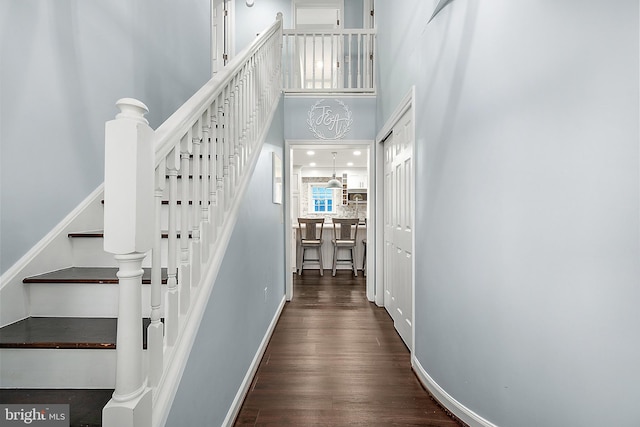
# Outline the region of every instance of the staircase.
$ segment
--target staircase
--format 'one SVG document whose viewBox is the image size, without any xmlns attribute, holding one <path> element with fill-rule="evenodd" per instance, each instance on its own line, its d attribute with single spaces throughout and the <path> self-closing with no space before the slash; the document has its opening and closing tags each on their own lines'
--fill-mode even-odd
<svg viewBox="0 0 640 427">
<path fill-rule="evenodd" d="M 163 426 L 234 225 L 242 196 L 251 176 L 280 96 L 281 17 L 158 128 L 152 131 L 143 116 L 147 106 L 134 99 L 119 100 L 120 113 L 106 127 L 105 182 L 18 263 L 2 277 L 0 325 L 0 395 L 2 403 L 66 403 L 37 400 L 45 397 L 33 389 L 69 389 L 106 390 L 114 395 L 104 409 L 104 393 L 95 401 L 105 426 Z M 71 425 L 98 425 L 84 420 L 71 407 Z"/>
</svg>

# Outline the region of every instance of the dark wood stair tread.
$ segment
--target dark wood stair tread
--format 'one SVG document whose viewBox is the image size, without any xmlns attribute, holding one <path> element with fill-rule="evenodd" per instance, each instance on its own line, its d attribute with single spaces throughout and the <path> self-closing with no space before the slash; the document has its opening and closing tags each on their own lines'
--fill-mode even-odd
<svg viewBox="0 0 640 427">
<path fill-rule="evenodd" d="M 178 178 L 176 179 L 182 179 L 183 177 L 183 175 L 179 174 L 175 176 Z M 194 176 L 195 175 L 189 174 L 188 177 L 188 179 L 192 180 Z M 202 173 L 200 176 L 199 174 L 199 179 L 202 179 L 203 177 Z M 170 175 L 167 174 L 166 177 L 168 180 L 170 177 Z"/>
<path fill-rule="evenodd" d="M 28 277 L 23 279 L 23 283 L 85 283 L 108 284 L 118 284 L 118 279 L 116 275 L 118 269 L 115 267 L 71 267 L 62 269 L 39 275 Z M 142 282 L 144 284 L 151 284 L 151 270 L 145 267 Z M 162 279 L 162 283 L 166 285 L 167 273 L 167 269 L 163 268 L 161 273 Z"/>
<path fill-rule="evenodd" d="M 169 201 L 167 200 L 163 200 L 162 203 L 162 205 L 169 205 Z M 181 205 L 182 203 L 182 201 L 181 200 L 177 200 L 177 205 Z M 191 200 L 189 200 L 188 203 L 189 205 L 193 205 L 193 201 Z M 202 205 L 202 201 L 199 201 L 198 204 L 201 205 Z M 211 204 L 210 200 L 208 203 L 209 204 Z"/>
<path fill-rule="evenodd" d="M 68 233 L 68 238 L 104 238 L 104 230 L 97 230 L 95 231 L 74 232 Z M 168 232 L 162 231 L 161 237 L 165 239 L 168 238 Z M 181 237 L 181 234 L 178 232 L 176 235 L 177 239 Z M 192 238 L 192 233 L 189 233 L 189 238 Z"/>
<path fill-rule="evenodd" d="M 103 238 L 105 233 L 101 230 L 98 230 L 94 231 L 74 232 L 68 233 L 68 237 L 71 238 Z"/>
<path fill-rule="evenodd" d="M 0 348 L 33 348 L 66 349 L 116 349 L 117 319 L 113 318 L 46 317 L 29 317 L 0 329 Z M 146 318 L 140 322 L 143 329 L 143 349 L 147 344 L 147 327 L 150 323 L 150 319 Z"/>
<path fill-rule="evenodd" d="M 170 201 L 166 200 L 162 200 L 162 205 L 168 205 Z M 182 201 L 181 200 L 177 200 L 177 205 L 181 205 L 182 203 Z M 193 205 L 193 201 L 189 199 L 188 203 L 189 205 Z M 202 201 L 199 201 L 198 205 L 202 205 Z M 105 199 L 101 200 L 101 202 L 104 206 L 104 200 Z M 211 204 L 210 200 L 207 204 Z"/>
</svg>

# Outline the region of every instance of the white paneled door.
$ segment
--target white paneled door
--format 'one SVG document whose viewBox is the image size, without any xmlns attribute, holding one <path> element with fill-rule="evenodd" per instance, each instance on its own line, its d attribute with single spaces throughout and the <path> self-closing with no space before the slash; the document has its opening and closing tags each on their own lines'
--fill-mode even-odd
<svg viewBox="0 0 640 427">
<path fill-rule="evenodd" d="M 384 202 L 384 305 L 394 321 L 395 327 L 407 346 L 412 349 L 413 294 L 412 290 L 413 222 L 413 170 L 412 157 L 414 140 L 411 109 L 402 116 L 394 127 L 391 134 L 384 143 Z"/>
</svg>

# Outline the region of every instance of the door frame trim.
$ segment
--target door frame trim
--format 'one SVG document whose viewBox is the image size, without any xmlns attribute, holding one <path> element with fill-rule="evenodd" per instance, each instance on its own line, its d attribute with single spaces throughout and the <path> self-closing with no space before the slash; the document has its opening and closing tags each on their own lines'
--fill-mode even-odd
<svg viewBox="0 0 640 427">
<path fill-rule="evenodd" d="M 416 150 L 415 123 L 416 118 L 415 105 L 415 86 L 412 86 L 409 91 L 400 102 L 385 124 L 378 133 L 375 140 L 376 161 L 375 186 L 376 199 L 381 202 L 375 205 L 375 235 L 381 237 L 375 240 L 375 277 L 381 280 L 376 280 L 375 299 L 376 306 L 384 307 L 384 261 L 383 257 L 384 251 L 384 218 L 383 213 L 384 191 L 384 155 L 383 144 L 405 113 L 411 110 L 412 130 L 413 139 L 411 150 L 411 155 L 413 163 L 411 173 L 411 191 L 412 203 L 411 226 L 413 231 L 411 247 L 412 252 L 411 283 L 412 312 L 411 317 L 412 326 L 411 335 L 411 345 L 409 349 L 412 355 L 415 344 L 415 264 L 416 260 L 415 251 L 415 223 L 416 163 L 415 154 Z"/>
</svg>

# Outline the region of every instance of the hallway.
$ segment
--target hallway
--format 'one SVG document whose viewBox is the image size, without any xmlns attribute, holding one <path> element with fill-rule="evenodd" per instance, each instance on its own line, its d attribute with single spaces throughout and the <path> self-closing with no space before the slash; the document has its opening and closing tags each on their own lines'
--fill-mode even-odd
<svg viewBox="0 0 640 427">
<path fill-rule="evenodd" d="M 374 426 L 458 426 L 426 393 L 411 370 L 409 352 L 394 329 L 392 321 L 386 311 L 367 301 L 365 294 L 365 279 L 361 276 L 354 278 L 349 271 L 339 271 L 335 278 L 327 271 L 322 278 L 316 271 L 306 271 L 302 277 L 294 275 L 294 299 L 285 307 L 236 422 L 235 426 L 342 426 L 351 425 Z"/>
</svg>

